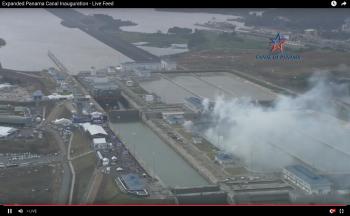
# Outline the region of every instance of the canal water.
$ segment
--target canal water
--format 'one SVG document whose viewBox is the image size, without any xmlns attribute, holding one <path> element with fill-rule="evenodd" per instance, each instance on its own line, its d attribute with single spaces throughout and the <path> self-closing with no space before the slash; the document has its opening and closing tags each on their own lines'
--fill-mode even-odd
<svg viewBox="0 0 350 216">
<path fill-rule="evenodd" d="M 92 66 L 98 69 L 113 65 L 118 65 L 124 62 L 134 61 L 133 60 L 76 28 L 68 28 L 62 25 L 60 19 L 47 11 L 43 9 L 0 9 L 0 37 L 6 41 L 6 45 L 0 48 L 0 61 L 3 67 L 7 68 L 27 71 L 31 71 L 46 69 L 54 65 L 46 54 L 48 50 L 52 51 L 65 65 L 74 75 L 82 70 L 89 70 Z M 204 13 L 189 13 L 158 11 L 154 9 L 75 9 L 85 14 L 96 14 L 100 13 L 110 15 L 117 19 L 130 20 L 138 24 L 135 26 L 126 26 L 121 29 L 126 31 L 147 32 L 156 32 L 160 30 L 165 33 L 170 28 L 175 26 L 193 28 L 203 28 L 196 25 L 196 23 L 205 23 L 215 18 L 216 21 L 224 21 L 231 18 L 238 18 L 234 16 Z M 156 55 L 167 55 L 185 51 L 183 50 L 168 48 L 158 48 L 145 46 L 143 48 Z M 237 23 L 238 27 L 244 23 Z"/>
<path fill-rule="evenodd" d="M 182 187 L 186 187 L 208 185 L 209 183 L 179 155 L 170 147 L 165 143 L 149 128 L 141 122 L 133 122 L 129 123 L 111 123 L 111 129 L 123 139 L 131 152 L 135 152 L 138 158 L 142 160 L 145 165 L 147 170 L 152 170 L 161 180 L 165 185 L 173 187 L 177 186 Z"/>
<path fill-rule="evenodd" d="M 68 28 L 62 25 L 60 19 L 47 11 L 43 9 L 0 9 L 0 37 L 6 41 L 6 45 L 0 48 L 0 62 L 4 68 L 14 69 L 28 71 L 32 71 L 46 69 L 50 67 L 55 66 L 47 55 L 48 50 L 52 51 L 65 65 L 74 75 L 82 70 L 88 70 L 93 66 L 98 69 L 113 65 L 118 65 L 124 62 L 132 61 L 133 60 L 124 55 L 76 28 Z"/>
<path fill-rule="evenodd" d="M 175 26 L 180 27 L 191 28 L 192 30 L 197 29 L 209 29 L 204 27 L 195 24 L 203 24 L 209 21 L 224 22 L 228 22 L 233 24 L 237 26 L 237 29 L 246 28 L 245 23 L 235 20 L 231 20 L 239 18 L 239 16 L 219 14 L 215 13 L 193 13 L 180 12 L 160 11 L 155 9 L 149 8 L 135 8 L 129 9 L 125 8 L 121 9 L 103 9 L 101 8 L 87 9 L 76 9 L 80 12 L 86 14 L 106 14 L 111 16 L 116 19 L 128 20 L 133 22 L 138 25 L 132 26 L 125 26 L 120 29 L 125 30 L 123 31 L 154 33 L 160 31 L 166 33 L 168 29 Z"/>
</svg>

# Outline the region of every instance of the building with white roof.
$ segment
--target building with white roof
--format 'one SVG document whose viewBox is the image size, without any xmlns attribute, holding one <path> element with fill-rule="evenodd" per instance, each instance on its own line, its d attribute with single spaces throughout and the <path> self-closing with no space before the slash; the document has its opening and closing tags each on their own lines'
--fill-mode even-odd
<svg viewBox="0 0 350 216">
<path fill-rule="evenodd" d="M 104 129 L 103 127 L 99 125 L 95 125 L 90 123 L 81 123 L 80 125 L 82 126 L 85 131 L 89 133 L 91 137 L 96 138 L 100 138 L 109 136 L 108 135 L 108 134 Z"/>
<path fill-rule="evenodd" d="M 0 126 L 0 138 L 5 138 L 9 135 L 15 132 L 17 129 L 10 127 L 8 127 Z"/>
</svg>

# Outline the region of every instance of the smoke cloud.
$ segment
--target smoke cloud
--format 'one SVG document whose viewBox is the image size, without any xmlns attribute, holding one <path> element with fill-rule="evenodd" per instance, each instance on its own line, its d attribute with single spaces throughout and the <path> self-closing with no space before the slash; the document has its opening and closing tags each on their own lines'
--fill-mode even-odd
<svg viewBox="0 0 350 216">
<path fill-rule="evenodd" d="M 241 158 L 247 168 L 256 171 L 279 171 L 285 166 L 302 162 L 317 169 L 322 173 L 350 173 L 350 133 L 349 124 L 345 121 L 335 118 L 339 111 L 333 100 L 337 97 L 349 96 L 348 86 L 331 83 L 326 75 L 316 74 L 310 79 L 310 83 L 313 87 L 307 92 L 296 97 L 286 96 L 278 96 L 274 106 L 269 108 L 251 103 L 249 98 L 240 98 L 229 100 L 220 97 L 216 99 L 214 108 L 211 116 L 214 122 L 212 126 L 205 131 L 205 137 L 218 147 Z"/>
</svg>

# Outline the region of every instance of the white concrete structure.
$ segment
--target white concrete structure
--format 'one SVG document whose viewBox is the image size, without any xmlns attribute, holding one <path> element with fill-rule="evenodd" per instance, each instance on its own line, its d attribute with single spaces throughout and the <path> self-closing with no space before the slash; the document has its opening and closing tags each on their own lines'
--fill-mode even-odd
<svg viewBox="0 0 350 216">
<path fill-rule="evenodd" d="M 62 95 L 55 93 L 51 95 L 49 95 L 46 97 L 50 100 L 69 100 L 74 98 L 74 95 L 72 94 L 66 95 Z"/>
</svg>

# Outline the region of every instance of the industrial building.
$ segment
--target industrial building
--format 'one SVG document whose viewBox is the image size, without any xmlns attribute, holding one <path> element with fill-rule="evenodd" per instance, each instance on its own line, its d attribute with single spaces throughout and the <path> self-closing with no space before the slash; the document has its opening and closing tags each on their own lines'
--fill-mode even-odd
<svg viewBox="0 0 350 216">
<path fill-rule="evenodd" d="M 87 88 L 88 86 L 88 88 L 93 95 L 97 95 L 105 93 L 104 91 L 114 91 L 114 93 L 120 93 L 119 86 L 111 81 L 110 79 L 106 77 L 88 76 L 87 77 L 83 76 L 79 78 Z"/>
<path fill-rule="evenodd" d="M 32 99 L 35 101 L 41 101 L 43 99 L 44 95 L 42 91 L 40 90 L 36 90 L 32 95 Z"/>
<path fill-rule="evenodd" d="M 185 121 L 184 117 L 182 116 L 170 116 L 166 118 L 165 117 L 165 121 L 172 125 L 174 124 L 178 124 L 182 125 Z"/>
<path fill-rule="evenodd" d="M 96 101 L 100 103 L 102 106 L 107 104 L 111 106 L 116 105 L 118 101 L 121 97 L 121 91 L 118 85 L 109 78 L 105 77 L 91 76 L 84 77 L 86 76 L 78 76 L 79 81 L 89 90 L 90 94 L 94 97 Z"/>
<path fill-rule="evenodd" d="M 72 118 L 72 122 L 75 123 L 87 123 L 91 122 L 91 117 L 90 115 L 82 114 L 73 114 Z"/>
<path fill-rule="evenodd" d="M 0 105 L 0 124 L 8 126 L 27 126 L 31 125 L 32 121 L 30 109 L 26 107 L 22 106 L 2 105 Z"/>
<path fill-rule="evenodd" d="M 186 107 L 187 107 L 191 110 L 196 113 L 201 113 L 205 111 L 205 107 L 203 103 L 203 99 L 198 97 L 189 97 L 185 98 L 185 103 L 184 103 Z M 213 102 L 209 102 L 209 107 L 207 108 L 212 109 L 214 107 L 214 103 Z"/>
<path fill-rule="evenodd" d="M 111 83 L 106 83 L 102 84 L 97 84 L 93 85 L 92 90 L 92 94 L 95 96 L 111 96 L 109 97 L 115 96 L 113 97 L 118 96 L 119 98 L 120 94 L 120 90 L 118 85 Z"/>
<path fill-rule="evenodd" d="M 162 116 L 163 120 L 164 120 L 170 124 L 183 124 L 185 120 L 184 117 L 184 112 L 162 112 Z"/>
<path fill-rule="evenodd" d="M 301 165 L 291 165 L 293 166 L 288 166 L 283 169 L 282 174 L 283 178 L 294 185 L 295 186 L 309 194 L 327 194 L 331 192 L 332 187 L 332 183 L 325 177 L 315 174 L 314 172 L 307 168 Z"/>
<path fill-rule="evenodd" d="M 12 115 L 0 115 L 0 124 L 9 125 L 27 126 L 28 126 L 32 123 L 32 119 L 29 117 L 20 116 Z"/>
<path fill-rule="evenodd" d="M 91 118 L 91 122 L 95 124 L 99 124 L 103 123 L 107 121 L 107 115 L 105 115 L 99 112 L 93 112 L 90 114 Z"/>
<path fill-rule="evenodd" d="M 179 204 L 228 204 L 228 195 L 226 191 L 222 191 L 218 185 L 208 185 L 204 186 L 191 187 L 187 187 L 179 188 L 181 187 L 172 188 L 171 190 L 172 192 L 175 196 L 176 202 Z"/>
<path fill-rule="evenodd" d="M 176 63 L 174 62 L 170 62 L 162 60 L 158 61 L 143 61 L 131 62 L 127 62 L 122 64 L 122 70 L 125 71 L 135 71 L 133 72 L 139 71 L 143 71 L 154 72 L 171 70 L 175 70 L 176 68 Z"/>
<path fill-rule="evenodd" d="M 215 161 L 221 165 L 228 165 L 233 164 L 237 162 L 238 162 L 238 157 L 237 159 L 234 155 L 224 152 L 219 152 L 215 157 Z"/>
</svg>

